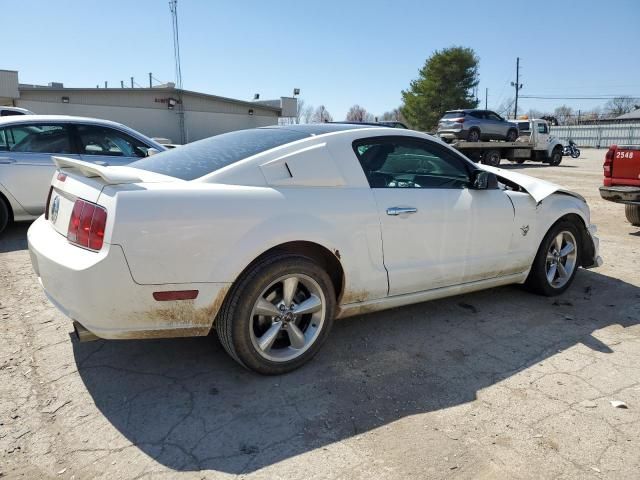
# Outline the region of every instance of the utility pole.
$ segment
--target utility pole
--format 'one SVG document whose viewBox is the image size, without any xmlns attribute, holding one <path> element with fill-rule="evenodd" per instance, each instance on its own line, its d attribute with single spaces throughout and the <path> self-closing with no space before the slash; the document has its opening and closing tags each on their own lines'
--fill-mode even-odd
<svg viewBox="0 0 640 480">
<path fill-rule="evenodd" d="M 152 74 L 150 71 L 149 76 L 149 88 L 152 88 Z"/>
<path fill-rule="evenodd" d="M 485 110 L 489 109 L 488 108 L 488 88 L 485 88 Z"/>
<path fill-rule="evenodd" d="M 184 115 L 183 96 L 183 86 L 181 68 L 181 64 L 179 38 L 178 18 L 177 5 L 177 0 L 170 0 L 169 5 L 172 18 L 173 41 L 174 51 L 175 73 L 176 77 L 177 103 L 175 110 L 178 116 L 180 139 L 180 143 L 185 144 L 187 140 Z"/>
<path fill-rule="evenodd" d="M 511 81 L 511 86 L 515 87 L 515 101 L 514 118 L 518 119 L 517 118 L 518 106 L 518 102 L 519 90 L 523 88 L 523 84 L 519 83 L 519 57 L 517 57 L 516 70 L 516 79 L 515 83 Z"/>
</svg>

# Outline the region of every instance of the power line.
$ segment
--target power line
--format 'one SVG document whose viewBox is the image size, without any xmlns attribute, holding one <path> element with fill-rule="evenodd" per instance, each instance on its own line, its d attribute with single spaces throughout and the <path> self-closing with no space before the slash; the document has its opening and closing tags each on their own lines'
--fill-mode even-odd
<svg viewBox="0 0 640 480">
<path fill-rule="evenodd" d="M 626 97 L 630 98 L 634 100 L 639 99 L 640 97 L 625 95 L 605 94 L 607 95 L 585 96 L 571 96 L 551 95 L 547 96 L 543 95 L 521 95 L 521 98 L 536 99 L 563 100 L 603 100 L 617 98 L 622 97 Z"/>
</svg>

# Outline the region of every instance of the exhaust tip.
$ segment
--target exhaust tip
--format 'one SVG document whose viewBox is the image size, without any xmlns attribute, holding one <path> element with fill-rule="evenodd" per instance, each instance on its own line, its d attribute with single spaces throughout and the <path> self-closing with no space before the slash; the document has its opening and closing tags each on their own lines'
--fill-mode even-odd
<svg viewBox="0 0 640 480">
<path fill-rule="evenodd" d="M 75 334 L 79 342 L 83 343 L 86 342 L 94 341 L 100 338 L 94 334 L 81 325 L 78 321 L 74 321 L 73 324 Z"/>
</svg>

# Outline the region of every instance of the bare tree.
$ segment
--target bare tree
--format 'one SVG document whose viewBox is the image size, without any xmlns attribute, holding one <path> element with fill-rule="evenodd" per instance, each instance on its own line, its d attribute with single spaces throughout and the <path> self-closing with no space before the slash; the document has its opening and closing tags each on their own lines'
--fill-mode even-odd
<svg viewBox="0 0 640 480">
<path fill-rule="evenodd" d="M 369 122 L 373 120 L 373 115 L 367 112 L 365 108 L 355 103 L 349 110 L 346 116 L 346 121 L 361 122 Z"/>
<path fill-rule="evenodd" d="M 303 109 L 302 113 L 301 118 L 304 122 L 305 123 L 311 123 L 314 111 L 314 110 L 313 106 L 309 105 Z"/>
<path fill-rule="evenodd" d="M 509 115 L 515 102 L 515 98 L 508 98 L 501 103 L 495 111 L 497 113 L 503 116 L 504 117 L 509 117 Z"/>
<path fill-rule="evenodd" d="M 329 122 L 333 121 L 333 118 L 324 105 L 320 105 L 322 106 L 317 107 L 313 114 L 311 118 L 311 123 L 322 123 Z"/>
<path fill-rule="evenodd" d="M 382 121 L 401 121 L 405 120 L 399 108 L 397 108 L 390 111 L 385 112 L 380 116 L 379 120 Z"/>
<path fill-rule="evenodd" d="M 619 96 L 621 97 L 616 97 L 608 101 L 605 106 L 605 110 L 609 112 L 613 117 L 618 116 L 632 111 L 637 107 L 634 104 L 634 98 L 627 96 Z"/>
<path fill-rule="evenodd" d="M 554 110 L 554 115 L 557 119 L 560 125 L 567 125 L 572 123 L 574 119 L 573 109 L 567 105 L 563 105 L 558 107 Z"/>
<path fill-rule="evenodd" d="M 297 105 L 297 109 L 296 116 L 294 120 L 296 125 L 301 123 L 301 118 L 303 117 L 305 105 L 305 101 L 302 99 L 298 98 Z"/>
</svg>

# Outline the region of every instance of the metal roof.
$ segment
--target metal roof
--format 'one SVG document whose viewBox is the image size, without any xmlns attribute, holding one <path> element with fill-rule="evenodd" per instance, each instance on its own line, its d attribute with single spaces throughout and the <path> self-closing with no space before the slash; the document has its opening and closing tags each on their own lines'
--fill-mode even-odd
<svg viewBox="0 0 640 480">
<path fill-rule="evenodd" d="M 60 88 L 56 87 L 43 86 L 20 84 L 18 89 L 26 91 L 53 92 L 69 93 L 78 92 L 115 92 L 122 93 L 123 91 L 132 92 L 151 92 L 155 93 L 166 92 L 170 92 L 175 95 L 179 94 L 176 88 L 164 87 L 140 88 L 87 88 L 65 87 Z M 186 90 L 182 90 L 182 95 L 190 95 L 202 98 L 245 106 L 251 108 L 255 108 L 274 111 L 280 113 L 282 108 L 263 104 L 264 103 L 246 101 L 198 92 Z"/>
<path fill-rule="evenodd" d="M 625 120 L 636 119 L 640 119 L 640 108 L 622 115 L 616 117 L 616 120 Z"/>
</svg>

